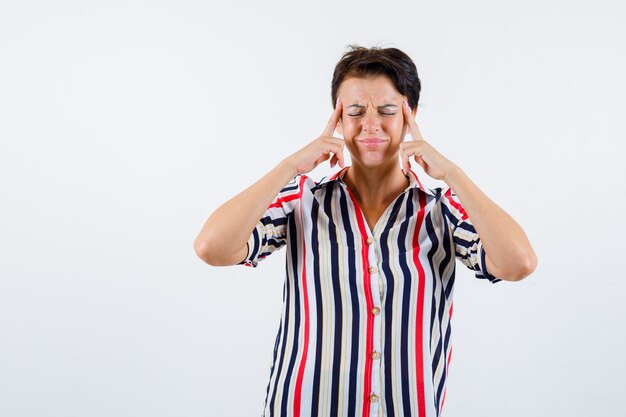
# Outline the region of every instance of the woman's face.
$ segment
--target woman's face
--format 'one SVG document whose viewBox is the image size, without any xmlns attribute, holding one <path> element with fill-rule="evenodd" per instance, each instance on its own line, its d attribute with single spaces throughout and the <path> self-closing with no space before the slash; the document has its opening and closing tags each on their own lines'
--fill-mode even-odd
<svg viewBox="0 0 626 417">
<path fill-rule="evenodd" d="M 348 78 L 343 81 L 338 90 L 338 96 L 342 97 L 343 112 L 338 130 L 343 136 L 353 162 L 365 167 L 375 167 L 387 164 L 393 161 L 397 162 L 399 145 L 404 139 L 406 128 L 402 110 L 403 101 L 406 97 L 400 94 L 389 79 L 383 75 L 373 78 Z"/>
</svg>

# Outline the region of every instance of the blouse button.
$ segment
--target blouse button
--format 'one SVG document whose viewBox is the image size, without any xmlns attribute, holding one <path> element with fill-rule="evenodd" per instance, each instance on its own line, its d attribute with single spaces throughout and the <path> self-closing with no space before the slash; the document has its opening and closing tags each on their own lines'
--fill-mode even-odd
<svg viewBox="0 0 626 417">
<path fill-rule="evenodd" d="M 374 315 L 379 315 L 380 313 L 380 308 L 376 307 L 373 307 L 372 310 L 371 310 Z"/>
<path fill-rule="evenodd" d="M 379 359 L 380 357 L 380 353 L 376 351 L 373 351 L 371 355 L 372 359 Z"/>
<path fill-rule="evenodd" d="M 366 241 L 368 245 L 372 245 L 370 244 L 374 243 L 374 239 L 372 237 L 368 237 Z"/>
<path fill-rule="evenodd" d="M 377 272 L 377 268 L 373 266 L 370 266 L 369 269 L 369 273 L 372 274 Z"/>
<path fill-rule="evenodd" d="M 370 402 L 377 402 L 378 400 L 378 396 L 375 394 L 371 394 L 369 398 Z"/>
</svg>

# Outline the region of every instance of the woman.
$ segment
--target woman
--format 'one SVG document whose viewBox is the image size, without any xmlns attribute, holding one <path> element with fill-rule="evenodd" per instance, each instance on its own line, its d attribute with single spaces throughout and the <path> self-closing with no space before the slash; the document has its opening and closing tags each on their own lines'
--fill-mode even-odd
<svg viewBox="0 0 626 417">
<path fill-rule="evenodd" d="M 455 163 L 451 162 L 422 138 L 415 120 L 421 85 L 413 61 L 399 49 L 351 47 L 335 67 L 331 94 L 335 108 L 322 135 L 283 160 L 257 182 L 218 208 L 208 219 L 194 243 L 196 254 L 209 265 L 244 264 L 255 268 L 260 260 L 283 246 L 287 246 L 283 310 L 275 345 L 264 407 L 265 416 L 362 416 L 440 416 L 444 401 L 447 371 L 451 354 L 450 327 L 456 258 L 477 275 L 494 283 L 504 280 L 517 281 L 529 275 L 536 267 L 537 259 L 522 227 L 486 196 Z M 425 188 L 410 167 L 411 158 L 429 175 L 448 184 L 447 190 Z M 318 183 L 305 175 L 328 159 L 332 167 L 338 164 L 343 169 Z M 352 166 L 344 167 L 344 146 L 351 154 Z M 407 129 L 413 140 L 403 141 Z M 336 129 L 343 139 L 332 136 Z"/>
</svg>

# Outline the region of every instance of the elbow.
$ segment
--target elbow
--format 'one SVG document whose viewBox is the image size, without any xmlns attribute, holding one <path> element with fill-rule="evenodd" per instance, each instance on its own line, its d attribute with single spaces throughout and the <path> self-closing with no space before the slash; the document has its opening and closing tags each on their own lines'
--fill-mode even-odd
<svg viewBox="0 0 626 417">
<path fill-rule="evenodd" d="M 199 258 L 203 261 L 208 264 L 210 264 L 210 262 L 206 248 L 205 244 L 196 238 L 193 243 L 193 248 L 196 255 Z"/>
<path fill-rule="evenodd" d="M 234 253 L 225 252 L 223 240 L 216 239 L 209 236 L 204 236 L 201 240 L 199 236 L 194 242 L 193 246 L 195 253 L 202 261 L 211 266 L 229 266 L 237 264 L 240 260 L 242 256 L 241 251 Z"/>
<path fill-rule="evenodd" d="M 520 261 L 517 267 L 508 277 L 510 281 L 519 281 L 527 277 L 532 274 L 535 270 L 538 262 L 535 253 L 531 251 L 531 253 L 520 257 Z"/>
<path fill-rule="evenodd" d="M 215 258 L 213 255 L 214 251 L 211 250 L 211 243 L 205 240 L 201 240 L 199 237 L 194 240 L 193 247 L 194 251 L 198 258 L 199 258 L 204 262 L 209 265 L 214 266 L 218 266 L 219 262 Z"/>
</svg>

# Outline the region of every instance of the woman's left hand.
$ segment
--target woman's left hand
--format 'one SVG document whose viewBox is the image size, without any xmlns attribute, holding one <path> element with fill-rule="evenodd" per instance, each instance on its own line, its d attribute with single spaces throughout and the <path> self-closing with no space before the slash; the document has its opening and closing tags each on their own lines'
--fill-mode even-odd
<svg viewBox="0 0 626 417">
<path fill-rule="evenodd" d="M 455 165 L 449 160 L 442 155 L 427 142 L 422 137 L 415 119 L 405 99 L 403 106 L 403 114 L 405 122 L 408 126 L 413 141 L 404 141 L 400 143 L 400 151 L 403 169 L 406 173 L 410 168 L 410 157 L 413 156 L 415 161 L 420 165 L 429 176 L 439 180 L 445 180 L 450 172 L 454 169 Z"/>
</svg>

